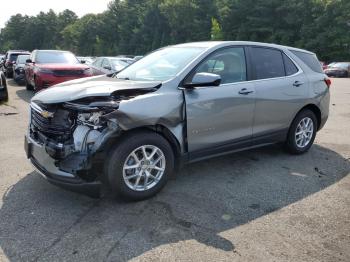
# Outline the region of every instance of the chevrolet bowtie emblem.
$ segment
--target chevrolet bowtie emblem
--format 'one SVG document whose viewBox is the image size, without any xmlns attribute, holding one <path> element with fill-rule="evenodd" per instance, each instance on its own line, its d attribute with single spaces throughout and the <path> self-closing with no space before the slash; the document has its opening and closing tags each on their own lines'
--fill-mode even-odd
<svg viewBox="0 0 350 262">
<path fill-rule="evenodd" d="M 46 111 L 43 111 L 40 113 L 42 117 L 47 118 L 52 118 L 54 115 L 54 113 Z"/>
</svg>

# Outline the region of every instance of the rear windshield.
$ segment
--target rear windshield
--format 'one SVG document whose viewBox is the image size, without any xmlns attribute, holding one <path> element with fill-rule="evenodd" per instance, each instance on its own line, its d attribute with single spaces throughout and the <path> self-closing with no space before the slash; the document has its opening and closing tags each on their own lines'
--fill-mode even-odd
<svg viewBox="0 0 350 262">
<path fill-rule="evenodd" d="M 63 52 L 41 51 L 39 52 L 38 52 L 36 57 L 35 62 L 39 64 L 44 64 L 59 63 L 76 64 L 80 63 L 79 61 L 72 53 L 68 52 Z"/>
<path fill-rule="evenodd" d="M 300 59 L 312 70 L 319 73 L 323 73 L 322 67 L 315 54 L 312 54 L 299 51 L 291 50 L 290 51 Z"/>
</svg>

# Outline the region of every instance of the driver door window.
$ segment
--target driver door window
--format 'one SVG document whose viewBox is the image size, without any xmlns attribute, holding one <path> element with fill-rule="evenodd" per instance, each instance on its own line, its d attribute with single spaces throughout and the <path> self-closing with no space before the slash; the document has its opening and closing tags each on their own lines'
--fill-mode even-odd
<svg viewBox="0 0 350 262">
<path fill-rule="evenodd" d="M 244 49 L 243 47 L 237 47 L 233 48 L 229 48 L 223 49 L 215 53 L 210 56 L 198 66 L 193 75 L 197 73 L 211 73 L 216 74 L 221 76 L 221 84 L 225 84 L 246 81 L 247 77 L 246 63 Z"/>
</svg>

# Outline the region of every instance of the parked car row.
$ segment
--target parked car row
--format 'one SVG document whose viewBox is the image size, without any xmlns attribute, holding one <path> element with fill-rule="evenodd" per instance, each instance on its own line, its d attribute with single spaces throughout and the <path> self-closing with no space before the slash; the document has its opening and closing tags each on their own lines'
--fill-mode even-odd
<svg viewBox="0 0 350 262">
<path fill-rule="evenodd" d="M 329 77 L 349 77 L 350 75 L 350 62 L 337 62 L 329 65 L 327 67 L 324 71 Z"/>
<path fill-rule="evenodd" d="M 95 72 L 101 72 L 104 74 L 111 75 L 115 73 L 120 71 L 134 62 L 132 59 L 128 58 L 108 57 L 99 57 L 91 64 Z"/>
<path fill-rule="evenodd" d="M 350 75 L 350 62 L 333 62 L 327 65 L 325 62 L 320 62 L 323 70 L 326 75 L 330 77 L 349 77 Z"/>
<path fill-rule="evenodd" d="M 29 55 L 30 53 L 29 51 L 19 50 L 9 50 L 2 59 L 0 63 L 0 66 L 1 72 L 2 70 L 6 77 L 13 77 L 13 75 L 14 65 L 19 55 Z"/>
<path fill-rule="evenodd" d="M 41 90 L 66 81 L 86 77 L 106 74 L 110 76 L 122 70 L 137 60 L 132 57 L 127 56 L 111 57 L 99 57 L 95 58 L 91 57 L 77 57 L 72 53 L 68 51 L 50 50 L 35 50 L 32 52 L 21 50 L 9 50 L 0 60 L 0 71 L 2 71 L 6 77 L 10 78 L 13 77 L 15 82 L 19 84 L 25 84 L 27 89 L 37 91 Z M 142 56 L 137 56 L 138 61 Z"/>
</svg>

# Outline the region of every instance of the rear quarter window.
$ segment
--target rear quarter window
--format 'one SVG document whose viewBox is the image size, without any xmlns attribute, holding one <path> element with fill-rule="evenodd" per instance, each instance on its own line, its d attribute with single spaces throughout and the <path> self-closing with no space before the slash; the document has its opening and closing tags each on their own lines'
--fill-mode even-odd
<svg viewBox="0 0 350 262">
<path fill-rule="evenodd" d="M 283 53 L 283 59 L 285 67 L 286 76 L 288 76 L 296 74 L 298 71 L 298 69 L 292 61 Z"/>
<path fill-rule="evenodd" d="M 305 63 L 309 68 L 315 72 L 322 73 L 324 73 L 322 69 L 321 65 L 315 54 L 312 54 L 299 51 L 291 50 L 290 51 Z"/>
<path fill-rule="evenodd" d="M 272 78 L 281 77 L 285 76 L 285 72 L 283 59 L 281 51 L 274 49 L 267 48 L 263 47 L 252 47 L 251 50 L 252 58 L 255 69 L 256 79 L 267 79 Z"/>
</svg>

